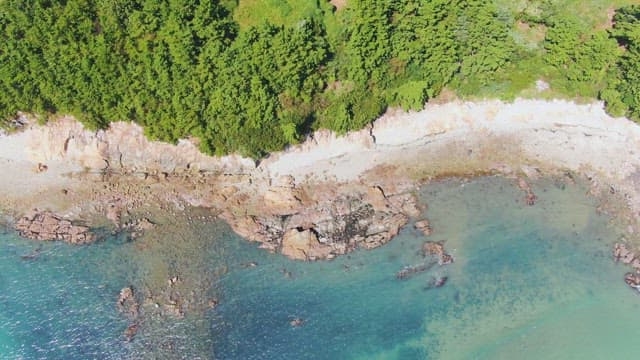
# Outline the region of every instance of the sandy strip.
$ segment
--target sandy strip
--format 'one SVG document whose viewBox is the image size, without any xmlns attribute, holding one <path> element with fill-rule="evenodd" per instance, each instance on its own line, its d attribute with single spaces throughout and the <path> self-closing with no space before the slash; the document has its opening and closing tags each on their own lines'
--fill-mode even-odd
<svg viewBox="0 0 640 360">
<path fill-rule="evenodd" d="M 291 174 L 298 178 L 327 174 L 341 180 L 353 180 L 365 171 L 382 163 L 392 163 L 412 161 L 411 154 L 433 143 L 457 140 L 472 142 L 479 138 L 510 136 L 521 145 L 523 151 L 532 161 L 548 163 L 578 171 L 585 166 L 619 180 L 624 179 L 635 172 L 640 160 L 637 155 L 640 143 L 640 127 L 625 118 L 612 118 L 605 113 L 601 103 L 581 105 L 565 101 L 517 100 L 512 103 L 493 101 L 475 103 L 463 102 L 454 102 L 441 105 L 429 105 L 421 112 L 387 114 L 375 122 L 372 129 L 337 137 L 329 132 L 316 133 L 315 138 L 281 153 L 275 154 L 260 165 L 273 175 Z"/>
</svg>

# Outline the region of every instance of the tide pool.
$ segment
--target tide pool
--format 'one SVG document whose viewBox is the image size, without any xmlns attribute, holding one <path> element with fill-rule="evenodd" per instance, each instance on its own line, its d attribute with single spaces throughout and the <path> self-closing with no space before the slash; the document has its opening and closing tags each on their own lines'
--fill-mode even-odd
<svg viewBox="0 0 640 360">
<path fill-rule="evenodd" d="M 622 236 L 607 217 L 596 214 L 596 203 L 586 195 L 586 188 L 545 179 L 531 184 L 539 199 L 535 206 L 527 206 L 514 181 L 489 176 L 468 181 L 449 179 L 426 186 L 419 192 L 434 232 L 427 238 L 408 225 L 392 242 L 376 250 L 355 252 L 332 261 L 312 263 L 297 262 L 264 251 L 234 235 L 223 223 L 192 223 L 186 228 L 171 224 L 172 231 L 160 231 L 150 247 L 113 237 L 92 246 L 74 247 L 58 243 L 38 243 L 18 238 L 10 232 L 0 235 L 0 353 L 2 358 L 85 359 L 89 358 L 282 359 L 625 359 L 640 355 L 640 344 L 634 340 L 640 332 L 640 296 L 626 286 L 622 279 L 627 269 L 611 260 L 611 245 Z M 179 273 L 192 287 L 196 297 L 214 294 L 220 303 L 215 309 L 189 313 L 182 319 L 148 319 L 132 343 L 125 342 L 122 333 L 128 323 L 116 310 L 117 291 L 130 284 L 137 288 L 166 280 L 165 274 Z M 435 265 L 402 281 L 395 274 L 407 266 L 428 265 L 420 250 L 425 240 L 442 241 L 456 262 L 445 266 Z M 432 287 L 435 278 L 448 277 L 444 287 Z M 37 259 L 22 259 L 39 248 Z M 290 325 L 296 318 L 303 323 L 299 326 Z"/>
</svg>

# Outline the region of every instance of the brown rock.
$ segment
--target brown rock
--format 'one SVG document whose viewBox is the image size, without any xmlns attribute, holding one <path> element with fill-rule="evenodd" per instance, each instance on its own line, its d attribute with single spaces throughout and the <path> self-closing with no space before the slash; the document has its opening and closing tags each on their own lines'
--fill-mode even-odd
<svg viewBox="0 0 640 360">
<path fill-rule="evenodd" d="M 403 213 L 408 216 L 415 217 L 420 216 L 421 212 L 417 205 L 417 200 L 414 194 L 409 193 L 405 193 L 392 196 L 390 196 L 387 198 L 390 204 L 398 211 Z"/>
<path fill-rule="evenodd" d="M 633 262 L 635 257 L 635 255 L 632 251 L 628 249 L 626 245 L 622 243 L 616 243 L 614 246 L 613 252 L 613 256 L 615 261 L 620 261 L 625 264 L 629 264 Z"/>
<path fill-rule="evenodd" d="M 120 291 L 117 303 L 118 310 L 126 315 L 131 318 L 136 318 L 139 313 L 139 305 L 134 295 L 134 291 L 132 287 L 125 287 Z"/>
<path fill-rule="evenodd" d="M 430 236 L 432 233 L 432 229 L 430 225 L 430 222 L 426 219 L 418 221 L 414 224 L 415 228 L 420 231 L 426 236 Z"/>
<path fill-rule="evenodd" d="M 636 290 L 640 291 L 640 276 L 636 273 L 632 273 L 630 272 L 625 274 L 625 283 L 631 287 L 636 289 Z"/>
<path fill-rule="evenodd" d="M 292 189 L 295 188 L 295 179 L 293 176 L 289 175 L 283 175 L 273 181 L 273 186 L 281 187 L 286 188 Z"/>
<path fill-rule="evenodd" d="M 367 193 L 365 199 L 365 201 L 372 205 L 373 209 L 377 211 L 386 211 L 388 206 L 386 198 L 382 189 L 378 186 L 372 186 L 367 189 Z"/>
<path fill-rule="evenodd" d="M 330 248 L 322 246 L 318 240 L 316 234 L 310 230 L 289 229 L 283 237 L 281 250 L 282 254 L 296 260 L 310 260 L 326 258 L 330 252 Z"/>
<path fill-rule="evenodd" d="M 292 327 L 298 327 L 303 325 L 304 324 L 304 320 L 300 318 L 295 318 L 289 322 Z"/>
<path fill-rule="evenodd" d="M 46 241 L 59 240 L 74 244 L 86 244 L 95 241 L 95 236 L 90 231 L 89 227 L 78 225 L 73 225 L 71 221 L 63 219 L 59 216 L 47 211 L 41 212 L 36 211 L 19 219 L 15 224 L 15 228 L 21 236 L 32 239 Z"/>
<path fill-rule="evenodd" d="M 423 248 L 422 248 L 424 256 L 429 255 L 441 256 L 445 254 L 443 242 L 438 242 L 428 241 L 423 244 Z"/>
<path fill-rule="evenodd" d="M 218 306 L 219 302 L 220 301 L 216 298 L 213 298 L 208 301 L 208 307 L 211 309 L 213 309 Z"/>
<path fill-rule="evenodd" d="M 290 215 L 296 213 L 300 208 L 301 203 L 296 195 L 296 191 L 293 189 L 279 187 L 268 190 L 263 196 L 264 204 L 269 211 L 281 215 Z"/>
<path fill-rule="evenodd" d="M 423 244 L 423 248 L 422 248 L 424 256 L 434 256 L 438 258 L 439 265 L 446 265 L 451 263 L 454 261 L 453 257 L 445 252 L 444 245 L 443 241 L 438 242 L 428 241 Z"/>
<path fill-rule="evenodd" d="M 138 324 L 136 323 L 131 323 L 124 332 L 124 336 L 125 336 L 127 342 L 131 342 L 137 333 L 138 329 Z"/>
</svg>

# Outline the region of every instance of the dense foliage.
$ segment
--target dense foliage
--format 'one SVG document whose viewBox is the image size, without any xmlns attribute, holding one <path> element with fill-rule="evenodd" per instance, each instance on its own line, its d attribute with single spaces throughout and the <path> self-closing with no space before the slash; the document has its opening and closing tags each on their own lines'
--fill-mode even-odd
<svg viewBox="0 0 640 360">
<path fill-rule="evenodd" d="M 47 117 L 54 114 L 72 114 L 90 128 L 103 128 L 113 121 L 134 121 L 142 125 L 151 138 L 169 141 L 192 136 L 199 138 L 203 151 L 218 154 L 236 152 L 256 158 L 301 140 L 311 130 L 324 127 L 340 132 L 361 128 L 392 106 L 416 110 L 447 88 L 462 97 L 503 97 L 536 95 L 534 83 L 540 78 L 552 85 L 546 96 L 599 97 L 605 101 L 611 113 L 640 119 L 640 6 L 628 5 L 628 1 L 508 0 L 347 0 L 347 6 L 338 10 L 326 0 L 221 0 L 217 1 L 149 0 L 1 0 L 0 5 L 0 119 L 10 119 L 20 110 Z M 614 19 L 603 18 L 609 10 Z"/>
</svg>

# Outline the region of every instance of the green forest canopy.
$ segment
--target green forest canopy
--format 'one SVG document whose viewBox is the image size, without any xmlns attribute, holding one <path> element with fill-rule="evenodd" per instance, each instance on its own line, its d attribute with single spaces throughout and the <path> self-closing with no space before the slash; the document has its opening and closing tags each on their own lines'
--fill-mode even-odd
<svg viewBox="0 0 640 360">
<path fill-rule="evenodd" d="M 529 0 L 346 0 L 347 6 L 338 10 L 327 0 L 221 0 L 217 1 L 151 0 L 0 0 L 0 119 L 12 119 L 20 110 L 48 117 L 54 114 L 72 114 L 90 128 L 105 128 L 112 121 L 133 121 L 142 125 L 150 138 L 171 142 L 190 136 L 199 138 L 204 152 L 221 155 L 233 152 L 257 158 L 297 142 L 314 129 L 325 128 L 343 132 L 364 127 L 391 106 L 417 110 L 445 89 L 465 98 L 536 96 L 534 82 L 542 78 L 550 84 L 549 97 L 596 98 L 604 100 L 610 113 L 640 120 L 640 6 L 627 1 Z"/>
</svg>

